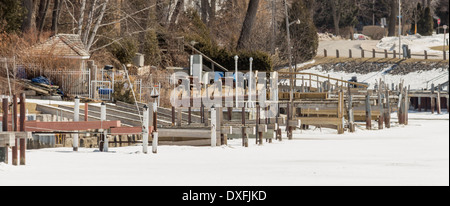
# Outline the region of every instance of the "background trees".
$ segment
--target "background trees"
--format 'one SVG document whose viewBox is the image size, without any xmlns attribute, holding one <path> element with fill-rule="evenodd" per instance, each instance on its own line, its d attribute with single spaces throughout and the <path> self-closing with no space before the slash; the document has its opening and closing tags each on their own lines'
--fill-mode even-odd
<svg viewBox="0 0 450 206">
<path fill-rule="evenodd" d="M 15 33 L 22 37 L 35 35 L 37 40 L 42 40 L 53 34 L 64 33 L 79 34 L 94 58 L 109 56 L 119 59 L 122 63 L 129 62 L 129 58 L 118 58 L 123 54 L 144 53 L 147 63 L 157 67 L 172 66 L 187 66 L 187 57 L 191 51 L 181 49 L 185 43 L 195 40 L 200 43 L 195 46 L 199 49 L 205 49 L 204 45 L 209 45 L 210 55 L 220 59 L 214 59 L 228 65 L 224 59 L 236 54 L 256 52 L 265 59 L 269 58 L 271 63 L 275 66 L 287 64 L 286 37 L 283 0 L 1 0 L 0 5 L 0 30 L 6 34 Z M 298 62 L 305 61 L 315 56 L 317 41 L 316 32 L 330 32 L 350 39 L 353 32 L 361 31 L 365 25 L 380 25 L 381 18 L 388 18 L 390 36 L 396 35 L 398 22 L 398 0 L 287 0 L 290 10 L 289 19 L 293 21 L 297 19 L 301 20 L 302 24 L 291 26 L 292 45 L 294 46 L 294 57 Z M 432 17 L 441 18 L 442 24 L 448 24 L 448 0 L 404 0 L 402 6 L 402 25 L 414 25 L 417 19 L 419 33 L 429 35 L 437 25 Z M 194 32 L 195 28 L 203 28 L 202 34 Z M 193 15 L 197 15 L 200 22 L 195 22 Z M 418 3 L 426 6 L 417 7 Z M 204 26 L 196 27 L 201 22 Z"/>
</svg>

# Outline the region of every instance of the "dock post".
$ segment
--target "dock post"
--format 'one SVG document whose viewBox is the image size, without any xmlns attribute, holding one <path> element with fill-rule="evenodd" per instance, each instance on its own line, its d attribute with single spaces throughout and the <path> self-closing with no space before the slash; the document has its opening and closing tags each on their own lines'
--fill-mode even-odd
<svg viewBox="0 0 450 206">
<path fill-rule="evenodd" d="M 432 94 L 431 99 L 431 113 L 434 114 L 436 105 L 435 104 L 435 99 L 434 94 Z"/>
<path fill-rule="evenodd" d="M 340 91 L 338 94 L 338 118 L 342 120 L 342 123 L 338 125 L 338 134 L 344 134 L 344 96 L 343 91 Z"/>
<path fill-rule="evenodd" d="M 389 89 L 387 84 L 386 86 L 385 97 L 386 99 L 385 112 L 384 116 L 385 120 L 384 119 L 385 127 L 389 129 L 391 127 L 390 123 L 391 111 L 390 98 L 390 94 Z"/>
<path fill-rule="evenodd" d="M 355 132 L 354 116 L 353 109 L 353 98 L 351 92 L 351 87 L 349 83 L 348 85 L 348 116 L 349 126 L 349 130 L 351 133 Z"/>
<path fill-rule="evenodd" d="M 172 106 L 172 127 L 175 126 L 175 107 Z"/>
<path fill-rule="evenodd" d="M 380 115 L 378 121 L 378 129 L 382 130 L 383 129 L 384 119 L 384 113 L 383 115 L 384 111 L 383 104 L 382 88 L 381 79 L 380 81 L 380 86 L 378 90 L 378 100 Z"/>
<path fill-rule="evenodd" d="M 26 120 L 26 98 L 25 93 L 22 93 L 20 96 L 20 130 L 21 132 L 25 132 L 26 130 Z M 24 138 L 20 138 L 19 145 L 20 143 L 20 165 L 25 165 L 26 163 L 26 139 Z"/>
<path fill-rule="evenodd" d="M 74 113 L 74 117 L 73 121 L 76 122 L 80 121 L 79 120 L 79 116 L 80 102 L 79 96 L 75 97 Z M 75 134 L 73 134 L 73 151 L 78 151 L 79 134 L 77 133 Z"/>
<path fill-rule="evenodd" d="M 420 113 L 422 110 L 422 99 L 423 98 L 419 97 L 417 99 L 417 108 L 419 111 Z"/>
<path fill-rule="evenodd" d="M 6 98 L 5 97 L 2 101 L 3 116 L 2 123 L 2 130 L 3 132 L 7 132 L 8 130 L 8 115 L 9 117 L 8 110 L 9 105 L 8 103 L 8 99 Z M 8 164 L 8 147 L 0 147 L 0 162 L 4 162 L 4 163 Z"/>
<path fill-rule="evenodd" d="M 87 122 L 88 120 L 88 107 L 89 107 L 87 102 L 85 103 L 84 112 L 84 121 Z"/>
<path fill-rule="evenodd" d="M 104 142 L 103 133 L 100 133 L 99 136 L 98 141 L 99 151 L 102 152 L 104 151 Z M 101 122 L 105 121 L 103 119 L 104 115 L 102 111 L 103 111 L 103 104 L 106 104 L 103 102 L 102 101 L 101 106 L 100 120 Z M 103 132 L 103 128 L 100 128 L 99 132 Z M 106 120 L 106 117 L 105 118 Z"/>
<path fill-rule="evenodd" d="M 13 123 L 14 127 L 13 129 L 14 131 L 18 131 L 19 129 L 18 120 L 17 122 L 18 105 L 17 100 L 17 96 L 15 93 L 13 96 Z M 15 144 L 12 148 L 12 165 L 17 166 L 19 162 L 18 161 L 18 145 L 17 138 L 15 138 Z"/>
<path fill-rule="evenodd" d="M 143 134 L 143 153 L 146 154 L 148 153 L 148 149 L 149 135 L 149 115 L 149 109 L 146 104 L 145 106 L 144 104 L 143 111 L 143 126 L 142 130 Z"/>
<path fill-rule="evenodd" d="M 153 104 L 153 116 L 152 114 L 153 120 L 153 132 L 152 147 L 152 151 L 155 155 L 157 153 L 158 141 L 159 133 L 158 135 L 157 122 L 157 112 L 158 104 L 155 99 L 155 102 Z"/>
<path fill-rule="evenodd" d="M 404 105 L 404 109 L 403 116 L 404 114 L 403 120 L 404 118 L 404 124 L 407 125 L 408 125 L 409 121 L 408 120 L 409 104 L 409 101 L 410 99 L 408 95 L 409 94 L 409 90 L 406 86 L 404 89 L 405 96 L 404 101 L 405 99 Z"/>
<path fill-rule="evenodd" d="M 440 92 L 441 88 L 441 86 L 439 83 L 437 90 L 437 96 L 436 100 L 437 100 L 436 102 L 437 106 L 436 104 L 437 109 L 437 113 L 440 114 L 441 114 L 441 96 Z"/>
<path fill-rule="evenodd" d="M 217 139 L 216 135 L 217 135 L 216 129 L 217 123 L 217 115 L 216 110 L 213 105 L 210 110 L 211 112 L 211 147 L 215 147 L 217 143 L 216 144 Z"/>
<path fill-rule="evenodd" d="M 153 154 L 157 154 L 158 140 L 159 137 L 157 136 L 159 135 L 157 131 L 155 131 L 151 134 L 153 134 L 152 147 L 152 152 Z"/>
<path fill-rule="evenodd" d="M 365 103 L 366 111 L 366 129 L 371 130 L 372 126 L 371 123 L 372 119 L 370 118 L 372 118 L 371 111 L 370 94 L 371 96 L 370 91 L 367 91 Z"/>
</svg>

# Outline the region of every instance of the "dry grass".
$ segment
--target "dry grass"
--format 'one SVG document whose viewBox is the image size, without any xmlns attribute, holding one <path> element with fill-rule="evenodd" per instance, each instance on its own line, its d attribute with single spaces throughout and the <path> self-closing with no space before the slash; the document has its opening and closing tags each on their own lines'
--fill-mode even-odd
<svg viewBox="0 0 450 206">
<path fill-rule="evenodd" d="M 449 46 L 445 46 L 443 49 L 443 46 L 437 46 L 435 47 L 431 47 L 432 50 L 440 51 L 444 51 L 442 50 L 445 49 L 445 51 L 449 51 Z"/>
</svg>

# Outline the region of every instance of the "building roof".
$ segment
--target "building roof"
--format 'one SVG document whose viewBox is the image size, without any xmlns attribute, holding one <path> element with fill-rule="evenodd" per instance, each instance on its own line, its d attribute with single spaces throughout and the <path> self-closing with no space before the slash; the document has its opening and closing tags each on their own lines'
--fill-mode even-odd
<svg viewBox="0 0 450 206">
<path fill-rule="evenodd" d="M 84 43 L 81 40 L 80 36 L 75 34 L 58 34 L 48 39 L 48 40 L 43 43 L 36 45 L 32 47 L 31 52 L 36 55 L 51 55 L 65 58 L 84 59 L 89 59 L 90 55 L 88 51 L 86 51 Z"/>
</svg>

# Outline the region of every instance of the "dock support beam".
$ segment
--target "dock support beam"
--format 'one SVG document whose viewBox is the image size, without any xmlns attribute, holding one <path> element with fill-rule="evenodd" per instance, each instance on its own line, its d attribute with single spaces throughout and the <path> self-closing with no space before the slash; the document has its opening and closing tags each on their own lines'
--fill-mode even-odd
<svg viewBox="0 0 450 206">
<path fill-rule="evenodd" d="M 26 118 L 26 104 L 25 100 L 26 98 L 24 93 L 23 92 L 20 96 L 20 130 L 21 132 L 25 132 L 26 124 L 25 126 L 26 122 L 25 120 Z M 26 139 L 24 138 L 20 138 L 19 142 L 20 146 L 20 165 L 25 165 L 26 163 L 26 155 L 25 157 L 26 151 Z"/>
<path fill-rule="evenodd" d="M 217 124 L 217 115 L 216 110 L 213 106 L 210 110 L 211 112 L 211 147 L 215 147 L 217 143 L 216 144 L 217 138 L 216 128 Z"/>
<path fill-rule="evenodd" d="M 371 110 L 370 95 L 371 95 L 369 91 L 368 92 L 366 95 L 365 105 L 366 109 L 366 129 L 371 130 L 372 128 L 372 122 L 371 124 L 372 120 Z"/>
<path fill-rule="evenodd" d="M 77 95 L 76 99 L 75 97 L 74 114 L 74 122 L 78 122 L 79 120 L 79 112 L 80 100 Z M 74 135 L 73 133 L 73 151 L 78 151 L 79 134 L 75 133 Z"/>
<path fill-rule="evenodd" d="M 2 101 L 3 116 L 2 123 L 2 131 L 4 132 L 8 131 L 8 115 L 9 117 L 8 110 L 9 105 L 8 103 L 8 99 L 6 98 L 5 97 Z M 8 164 L 8 147 L 0 147 L 0 162 L 4 162 L 4 163 Z"/>
<path fill-rule="evenodd" d="M 148 153 L 148 149 L 149 135 L 149 109 L 146 104 L 145 106 L 144 104 L 143 111 L 143 129 L 142 127 L 143 133 L 143 153 L 146 154 Z"/>
<path fill-rule="evenodd" d="M 18 107 L 17 96 L 15 93 L 13 96 L 13 118 L 14 126 L 13 130 L 15 131 L 19 131 L 19 128 L 17 119 Z M 12 148 L 12 164 L 16 166 L 19 164 L 18 157 L 18 145 L 17 138 L 15 138 L 15 144 Z"/>
</svg>

